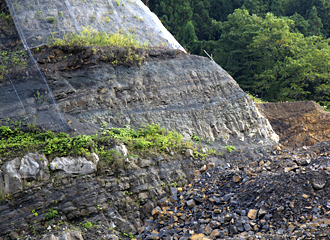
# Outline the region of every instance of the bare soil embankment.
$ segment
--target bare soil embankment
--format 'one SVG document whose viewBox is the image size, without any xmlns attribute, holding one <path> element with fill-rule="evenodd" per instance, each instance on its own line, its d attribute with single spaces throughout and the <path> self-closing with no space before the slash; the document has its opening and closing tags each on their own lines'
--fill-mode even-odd
<svg viewBox="0 0 330 240">
<path fill-rule="evenodd" d="M 267 103 L 257 104 L 259 111 L 268 119 L 274 130 L 280 136 L 280 143 L 286 146 L 293 147 L 310 146 L 316 143 L 330 140 L 330 113 L 326 111 L 315 102 L 310 101 L 308 102 L 296 102 L 274 103 Z"/>
</svg>

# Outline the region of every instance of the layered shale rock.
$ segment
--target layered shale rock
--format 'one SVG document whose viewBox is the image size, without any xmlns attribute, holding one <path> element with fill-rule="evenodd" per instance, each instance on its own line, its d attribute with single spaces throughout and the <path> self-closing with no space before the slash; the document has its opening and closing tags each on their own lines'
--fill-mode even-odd
<svg viewBox="0 0 330 240">
<path fill-rule="evenodd" d="M 156 199 L 168 195 L 171 186 L 184 185 L 192 179 L 195 170 L 206 164 L 209 160 L 201 160 L 177 156 L 169 157 L 156 156 L 148 159 L 128 159 L 125 169 L 94 169 L 96 155 L 89 160 L 79 157 L 56 158 L 48 164 L 48 159 L 43 155 L 36 153 L 29 153 L 23 157 L 10 160 L 0 161 L 2 172 L 0 170 L 0 188 L 1 192 L 0 211 L 0 238 L 10 236 L 12 240 L 21 237 L 32 239 L 85 239 L 109 239 L 115 233 L 114 237 L 120 233 L 136 234 L 138 229 L 143 225 L 143 220 L 150 216 L 151 211 L 155 206 Z M 71 231 L 79 228 L 79 235 Z M 135 161 L 134 167 L 130 167 L 129 162 Z M 88 234 L 83 231 L 93 227 Z M 45 232 L 53 232 L 43 238 Z M 84 238 L 81 237 L 80 231 L 82 231 Z"/>
<path fill-rule="evenodd" d="M 65 48 L 43 48 L 35 56 L 43 71 L 58 103 L 61 112 L 65 113 L 73 128 L 79 129 L 79 122 L 87 122 L 95 124 L 107 123 L 114 126 L 130 125 L 139 126 L 149 123 L 156 123 L 169 129 L 177 130 L 187 138 L 195 134 L 195 135 L 213 140 L 221 140 L 227 143 L 229 139 L 244 142 L 252 142 L 262 144 L 276 142 L 278 138 L 267 121 L 258 111 L 253 101 L 241 90 L 236 82 L 220 66 L 206 58 L 186 54 L 180 51 L 170 50 L 140 50 L 133 53 L 139 55 L 143 61 L 140 65 L 133 62 L 124 62 L 120 65 L 114 64 L 125 58 L 125 54 L 132 54 L 122 49 L 89 47 L 69 49 Z"/>
</svg>

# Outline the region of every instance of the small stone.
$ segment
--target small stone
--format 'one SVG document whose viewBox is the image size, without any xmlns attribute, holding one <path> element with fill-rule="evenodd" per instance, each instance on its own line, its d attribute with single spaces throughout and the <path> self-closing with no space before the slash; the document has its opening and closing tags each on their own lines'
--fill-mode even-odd
<svg viewBox="0 0 330 240">
<path fill-rule="evenodd" d="M 267 214 L 267 210 L 263 208 L 260 208 L 258 213 L 258 217 L 261 218 Z"/>
<path fill-rule="evenodd" d="M 10 238 L 13 240 L 18 238 L 19 236 L 20 235 L 16 232 L 11 232 L 10 234 Z"/>
<path fill-rule="evenodd" d="M 326 184 L 326 182 L 321 183 L 315 182 L 313 182 L 312 185 L 315 190 L 318 190 L 323 189 Z"/>
<path fill-rule="evenodd" d="M 152 210 L 152 214 L 153 216 L 158 217 L 159 213 L 161 213 L 161 208 L 157 206 L 157 207 Z"/>
<path fill-rule="evenodd" d="M 191 208 L 195 206 L 195 203 L 193 199 L 189 200 L 185 203 Z"/>
<path fill-rule="evenodd" d="M 207 166 L 208 169 L 214 168 L 215 166 L 215 164 L 213 163 L 208 163 Z"/>
<path fill-rule="evenodd" d="M 227 213 L 224 217 L 224 221 L 229 222 L 232 218 L 231 214 Z"/>
<path fill-rule="evenodd" d="M 221 209 L 215 209 L 214 212 L 216 214 L 220 214 L 221 213 Z"/>
<path fill-rule="evenodd" d="M 305 194 L 303 194 L 302 197 L 306 199 L 310 197 L 309 195 Z"/>
<path fill-rule="evenodd" d="M 194 175 L 195 176 L 199 176 L 201 174 L 199 170 L 195 170 Z"/>
<path fill-rule="evenodd" d="M 254 209 L 250 209 L 248 213 L 248 217 L 252 220 L 255 220 L 257 216 L 258 210 Z"/>
<path fill-rule="evenodd" d="M 218 229 L 216 229 L 212 231 L 210 235 L 210 237 L 216 237 L 220 236 L 220 230 Z"/>
<path fill-rule="evenodd" d="M 193 150 L 191 149 L 186 149 L 185 154 L 186 157 L 192 157 L 193 155 Z"/>
<path fill-rule="evenodd" d="M 244 227 L 245 231 L 250 231 L 251 229 L 251 228 L 250 224 L 246 223 L 245 222 Z"/>
<path fill-rule="evenodd" d="M 290 202 L 289 206 L 290 208 L 294 208 L 294 202 Z"/>
<path fill-rule="evenodd" d="M 288 231 L 291 235 L 293 232 L 296 228 L 297 227 L 292 225 L 288 227 Z"/>
<path fill-rule="evenodd" d="M 204 233 L 207 235 L 211 235 L 209 234 L 211 233 L 213 229 L 209 226 L 208 226 L 204 229 Z"/>
<path fill-rule="evenodd" d="M 286 173 L 292 170 L 291 169 L 290 167 L 286 167 L 285 169 L 284 167 L 284 172 Z"/>
<path fill-rule="evenodd" d="M 238 232 L 237 227 L 232 225 L 229 226 L 229 231 L 234 234 L 237 234 Z"/>
<path fill-rule="evenodd" d="M 207 169 L 206 165 L 205 165 L 201 167 L 199 171 L 201 172 L 199 173 L 204 173 Z"/>
<path fill-rule="evenodd" d="M 201 233 L 200 234 L 196 234 L 191 236 L 190 237 L 191 240 L 204 240 L 205 239 L 205 235 Z"/>
<path fill-rule="evenodd" d="M 242 181 L 242 178 L 240 176 L 236 175 L 234 175 L 233 178 L 233 182 L 238 183 Z"/>
<path fill-rule="evenodd" d="M 109 240 L 119 240 L 119 237 L 114 234 L 110 234 L 107 238 Z"/>
</svg>

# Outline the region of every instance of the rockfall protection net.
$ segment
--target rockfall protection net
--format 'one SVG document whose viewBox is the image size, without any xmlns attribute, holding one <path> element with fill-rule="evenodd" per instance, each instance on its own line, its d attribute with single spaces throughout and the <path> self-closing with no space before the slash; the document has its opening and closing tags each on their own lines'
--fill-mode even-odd
<svg viewBox="0 0 330 240">
<path fill-rule="evenodd" d="M 20 126 L 25 124 L 30 126 L 37 125 L 46 129 L 50 129 L 56 131 L 68 131 L 70 128 L 63 119 L 46 80 L 32 54 L 30 50 L 31 46 L 31 42 L 27 41 L 25 31 L 22 30 L 21 21 L 17 17 L 16 12 L 23 7 L 18 5 L 17 1 L 7 1 L 7 6 L 3 1 L 1 4 L 0 26 L 1 34 L 0 71 L 0 116 L 1 124 Z M 29 1 L 21 1 L 25 3 Z"/>
<path fill-rule="evenodd" d="M 151 14 L 148 8 L 139 0 L 0 0 L 0 102 L 0 120 L 8 122 L 7 119 L 23 120 L 32 124 L 36 118 L 37 124 L 53 130 L 66 130 L 70 128 L 63 119 L 57 106 L 46 80 L 31 53 L 30 49 L 36 49 L 40 46 L 51 43 L 56 38 L 60 38 L 73 32 L 79 32 L 85 27 L 95 30 L 99 32 L 133 34 L 142 44 L 146 40 L 153 43 L 153 47 L 162 45 L 164 39 L 171 39 L 166 43 L 175 48 L 182 48 L 162 25 L 155 15 Z"/>
</svg>

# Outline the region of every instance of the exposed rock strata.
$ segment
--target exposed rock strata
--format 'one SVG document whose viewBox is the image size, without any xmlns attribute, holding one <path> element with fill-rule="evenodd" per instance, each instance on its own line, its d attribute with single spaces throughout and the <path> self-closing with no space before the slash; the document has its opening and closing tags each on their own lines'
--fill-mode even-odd
<svg viewBox="0 0 330 240">
<path fill-rule="evenodd" d="M 281 144 L 294 147 L 309 146 L 319 142 L 330 140 L 330 113 L 321 108 L 317 103 L 311 101 L 309 102 L 299 102 L 267 103 L 257 104 L 260 111 L 270 122 L 274 130 L 280 137 Z"/>
<path fill-rule="evenodd" d="M 72 168 L 62 174 L 58 169 L 52 171 L 53 161 L 50 165 L 50 178 L 43 177 L 35 179 L 34 176 L 38 176 L 37 172 L 41 163 L 48 162 L 42 155 L 34 154 L 28 154 L 21 159 L 17 158 L 7 162 L 2 166 L 5 180 L 5 195 L 1 194 L 2 200 L 0 207 L 0 238 L 12 233 L 16 236 L 30 234 L 34 231 L 44 233 L 49 230 L 56 231 L 46 239 L 56 239 L 59 235 L 55 232 L 70 229 L 69 223 L 77 222 L 73 226 L 90 221 L 94 226 L 98 225 L 102 233 L 108 237 L 113 234 L 112 228 L 122 232 L 136 234 L 138 228 L 143 225 L 143 220 L 150 216 L 151 211 L 155 206 L 155 200 L 167 195 L 171 183 L 183 185 L 193 178 L 194 170 L 199 168 L 208 161 L 190 158 L 182 159 L 178 156 L 172 160 L 159 156 L 154 159 L 139 159 L 133 169 L 115 172 L 105 169 L 101 169 L 97 172 L 91 173 L 82 170 L 86 168 L 78 165 L 66 166 Z M 46 220 L 49 209 L 57 211 L 60 216 Z M 66 162 L 70 160 L 79 161 L 79 159 L 70 158 L 65 160 L 59 157 L 57 165 L 60 169 L 60 162 Z M 100 239 L 100 236 L 93 232 L 86 239 Z M 49 227 L 49 220 L 59 226 L 63 224 L 60 229 Z M 93 162 L 85 159 L 79 162 L 90 167 Z M 48 168 L 46 164 L 43 169 L 48 174 Z M 40 239 L 40 235 L 35 235 L 35 239 Z M 27 163 L 26 159 L 31 159 Z M 24 172 L 24 176 L 19 174 Z M 0 185 L 0 189 L 4 187 Z"/>
<path fill-rule="evenodd" d="M 267 120 L 259 113 L 253 101 L 240 89 L 238 85 L 220 66 L 206 58 L 185 54 L 179 51 L 169 50 L 150 50 L 137 53 L 145 56 L 145 61 L 139 66 L 135 64 L 131 66 L 120 65 L 115 67 L 105 59 L 113 50 L 109 48 L 84 48 L 71 50 L 59 49 L 44 49 L 36 57 L 42 68 L 62 112 L 73 117 L 81 122 L 101 123 L 105 122 L 111 125 L 127 125 L 140 126 L 144 124 L 156 123 L 169 129 L 176 130 L 183 134 L 187 139 L 194 134 L 213 140 L 217 139 L 227 142 L 230 137 L 246 142 L 269 143 L 279 140 Z M 118 50 L 115 54 L 124 54 Z M 73 128 L 80 128 L 74 126 L 75 121 L 73 119 Z M 73 51 L 74 57 L 69 56 Z"/>
</svg>

